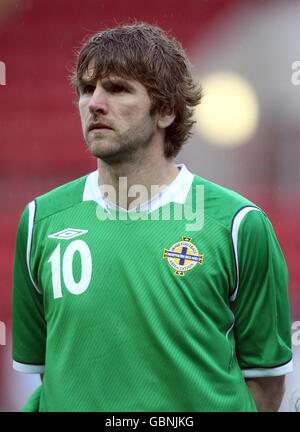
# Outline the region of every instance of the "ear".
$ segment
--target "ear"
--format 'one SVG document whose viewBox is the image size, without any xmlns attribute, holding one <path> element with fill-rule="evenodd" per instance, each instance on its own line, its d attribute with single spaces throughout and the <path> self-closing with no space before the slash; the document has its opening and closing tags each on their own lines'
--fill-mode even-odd
<svg viewBox="0 0 300 432">
<path fill-rule="evenodd" d="M 167 109 L 159 114 L 158 117 L 157 122 L 158 128 L 163 129 L 164 129 L 171 125 L 175 119 L 176 116 L 173 110 L 169 109 Z"/>
</svg>

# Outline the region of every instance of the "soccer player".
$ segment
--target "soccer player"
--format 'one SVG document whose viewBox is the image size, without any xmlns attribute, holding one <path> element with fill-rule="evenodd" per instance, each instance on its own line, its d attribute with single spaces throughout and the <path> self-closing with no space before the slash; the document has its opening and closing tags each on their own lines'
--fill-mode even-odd
<svg viewBox="0 0 300 432">
<path fill-rule="evenodd" d="M 90 152 L 97 160 L 97 170 L 35 199 L 27 205 L 20 221 L 16 241 L 13 300 L 13 367 L 20 372 L 42 374 L 42 382 L 23 410 L 50 411 L 154 412 L 217 411 L 277 411 L 284 393 L 284 376 L 292 370 L 290 319 L 287 289 L 288 275 L 285 262 L 270 222 L 262 210 L 242 196 L 193 174 L 183 165 L 175 165 L 174 159 L 191 132 L 193 108 L 201 101 L 201 89 L 193 79 L 189 62 L 180 44 L 157 27 L 142 23 L 109 29 L 95 35 L 81 47 L 73 80 L 78 96 L 78 104 L 84 137 Z"/>
</svg>

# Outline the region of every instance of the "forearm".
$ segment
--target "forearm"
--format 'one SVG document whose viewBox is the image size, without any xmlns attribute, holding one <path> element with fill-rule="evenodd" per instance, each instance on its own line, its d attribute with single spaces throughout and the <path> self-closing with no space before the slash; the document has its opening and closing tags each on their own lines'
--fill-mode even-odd
<svg viewBox="0 0 300 432">
<path fill-rule="evenodd" d="M 285 376 L 281 376 L 279 377 L 256 378 L 246 379 L 246 382 L 259 412 L 277 412 L 279 409 L 284 395 L 285 389 Z"/>
</svg>

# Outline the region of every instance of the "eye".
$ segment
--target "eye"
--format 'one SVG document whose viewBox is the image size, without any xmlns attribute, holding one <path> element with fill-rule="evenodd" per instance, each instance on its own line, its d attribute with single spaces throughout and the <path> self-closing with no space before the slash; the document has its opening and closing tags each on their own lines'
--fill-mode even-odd
<svg viewBox="0 0 300 432">
<path fill-rule="evenodd" d="M 85 85 L 81 87 L 81 93 L 84 94 L 90 94 L 94 92 L 95 88 L 95 86 L 91 85 Z"/>
<path fill-rule="evenodd" d="M 119 93 L 125 92 L 126 90 L 127 89 L 123 86 L 118 84 L 110 84 L 107 89 L 109 92 L 118 94 Z"/>
</svg>

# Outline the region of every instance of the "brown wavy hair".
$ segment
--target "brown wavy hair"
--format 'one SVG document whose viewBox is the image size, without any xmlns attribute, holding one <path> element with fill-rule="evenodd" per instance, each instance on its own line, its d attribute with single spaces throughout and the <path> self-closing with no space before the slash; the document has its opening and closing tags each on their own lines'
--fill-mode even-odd
<svg viewBox="0 0 300 432">
<path fill-rule="evenodd" d="M 71 80 L 79 97 L 79 86 L 83 75 L 92 60 L 94 66 L 92 79 L 101 79 L 112 73 L 124 78 L 129 78 L 137 80 L 145 86 L 151 100 L 151 114 L 158 112 L 175 112 L 175 120 L 165 131 L 165 144 L 164 153 L 166 158 L 175 157 L 184 143 L 191 136 L 191 129 L 194 123 L 193 116 L 193 108 L 200 103 L 202 96 L 201 86 L 192 78 L 191 65 L 180 43 L 175 39 L 170 37 L 159 27 L 143 23 L 137 23 L 133 25 L 127 25 L 109 29 L 96 34 L 85 42 L 78 53 L 76 67 L 72 75 Z"/>
</svg>

